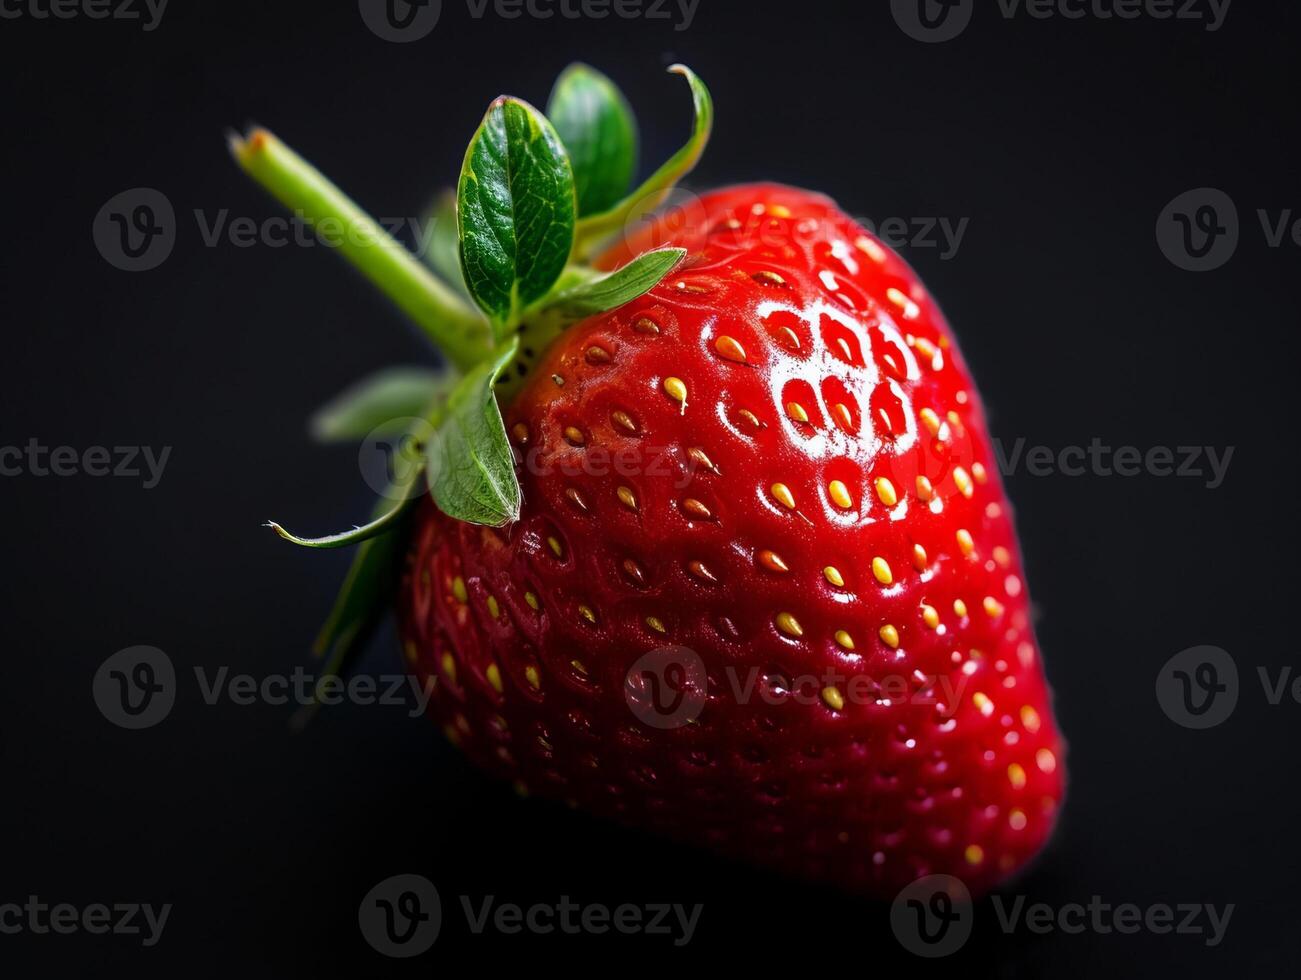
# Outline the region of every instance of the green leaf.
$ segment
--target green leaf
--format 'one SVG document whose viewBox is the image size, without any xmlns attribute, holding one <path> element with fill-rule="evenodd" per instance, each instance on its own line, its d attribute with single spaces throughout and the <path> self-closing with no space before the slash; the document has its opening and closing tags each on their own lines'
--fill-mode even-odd
<svg viewBox="0 0 1301 980">
<path fill-rule="evenodd" d="M 461 264 L 459 231 L 456 212 L 456 193 L 450 189 L 439 195 L 426 217 L 426 229 L 421 242 L 421 255 L 427 265 L 461 296 L 470 298 Z"/>
<path fill-rule="evenodd" d="M 610 274 L 575 287 L 557 295 L 547 308 L 576 319 L 580 319 L 619 307 L 643 294 L 660 282 L 687 253 L 683 248 L 664 248 L 644 253 Z"/>
<path fill-rule="evenodd" d="M 424 416 L 435 398 L 450 391 L 458 376 L 452 372 L 400 367 L 382 370 L 360 380 L 318 410 L 311 418 L 309 426 L 314 438 L 324 444 L 365 439 L 369 436 L 397 435 L 408 427 L 412 418 Z"/>
<path fill-rule="evenodd" d="M 445 419 L 427 449 L 429 487 L 434 501 L 445 514 L 455 519 L 482 525 L 500 526 L 519 519 L 521 492 L 514 470 L 514 462 L 493 388 L 498 377 L 515 357 L 519 347 L 518 337 L 514 337 L 488 360 L 472 369 L 451 394 L 447 402 Z"/>
<path fill-rule="evenodd" d="M 629 189 L 636 163 L 637 129 L 631 107 L 615 84 L 604 75 L 588 66 L 577 63 L 566 68 L 557 81 L 548 104 L 547 113 L 568 152 L 573 171 L 579 215 L 596 214 L 611 208 Z"/>
<path fill-rule="evenodd" d="M 364 542 L 395 528 L 414 501 L 413 489 L 419 482 L 413 479 L 410 484 L 399 489 L 405 494 L 395 500 L 385 499 L 388 506 L 367 524 L 355 527 L 351 530 L 317 538 L 306 538 L 293 534 L 273 520 L 266 524 L 282 538 L 300 546 L 321 549 L 329 549 L 348 546 Z"/>
<path fill-rule="evenodd" d="M 462 264 L 469 291 L 492 322 L 496 338 L 502 341 L 518 323 L 523 310 L 546 294 L 564 268 L 572 251 L 576 204 L 572 171 L 566 152 L 552 126 L 535 108 L 520 100 L 502 96 L 492 103 L 467 150 L 458 187 L 458 215 Z"/>
<path fill-rule="evenodd" d="M 585 217 L 579 221 L 575 231 L 576 253 L 586 255 L 592 247 L 621 228 L 635 210 L 645 212 L 658 206 L 677 182 L 694 168 L 701 156 L 708 141 L 713 121 L 713 102 L 706 86 L 689 68 L 679 64 L 670 67 L 669 71 L 684 76 L 691 87 L 695 117 L 691 137 L 677 152 L 635 190 L 606 212 Z"/>
</svg>

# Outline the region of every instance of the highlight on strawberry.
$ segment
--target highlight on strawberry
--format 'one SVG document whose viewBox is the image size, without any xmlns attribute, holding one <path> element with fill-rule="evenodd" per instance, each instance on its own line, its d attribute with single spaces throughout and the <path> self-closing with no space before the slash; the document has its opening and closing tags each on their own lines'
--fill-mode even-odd
<svg viewBox="0 0 1301 980">
<path fill-rule="evenodd" d="M 637 127 L 626 99 L 606 76 L 574 64 L 557 81 L 545 113 L 510 95 L 494 99 L 469 144 L 454 194 L 444 197 L 425 256 L 411 254 L 283 142 L 261 128 L 230 142 L 240 167 L 308 222 L 341 221 L 350 230 L 339 251 L 421 328 L 441 354 L 438 369 L 388 371 L 364 381 L 315 417 L 314 432 L 330 441 L 393 432 L 408 455 L 365 525 L 325 537 L 281 536 L 306 548 L 356 547 L 354 562 L 315 646 L 330 675 L 344 670 L 390 605 L 397 604 L 405 660 L 434 691 L 430 709 L 447 734 L 475 763 L 517 787 L 755 864 L 884 898 L 924 875 L 950 873 L 979 894 L 1024 866 L 1049 838 L 1064 789 L 1063 752 L 1036 643 L 1019 549 L 978 394 L 941 310 L 903 260 L 821 195 L 771 183 L 729 187 L 694 197 L 668 219 L 638 220 L 696 166 L 710 134 L 714 108 L 704 83 L 681 65 L 695 108 L 690 138 L 636 187 Z"/>
</svg>

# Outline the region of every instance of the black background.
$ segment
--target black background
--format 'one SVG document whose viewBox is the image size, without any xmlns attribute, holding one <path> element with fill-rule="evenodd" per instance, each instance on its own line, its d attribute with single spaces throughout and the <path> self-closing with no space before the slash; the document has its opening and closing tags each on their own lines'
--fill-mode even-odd
<svg viewBox="0 0 1301 980">
<path fill-rule="evenodd" d="M 1252 972 L 1297 960 L 1296 704 L 1268 705 L 1255 670 L 1297 663 L 1289 618 L 1295 605 L 1297 245 L 1268 248 L 1255 211 L 1299 208 L 1295 100 L 1301 17 L 1293 4 L 1236 2 L 1217 33 L 1194 21 L 1004 18 L 984 0 L 962 38 L 928 46 L 905 37 L 883 3 L 701 2 L 689 30 L 650 20 L 475 19 L 452 0 L 429 38 L 403 46 L 368 33 L 354 3 L 172 2 L 154 32 L 123 21 L 0 19 L 4 337 L 0 444 L 174 446 L 157 488 L 127 479 L 4 477 L 3 846 L 0 901 L 175 903 L 160 944 L 143 950 L 132 936 L 0 936 L 0 960 L 21 975 L 326 975 L 421 974 L 451 965 L 505 969 L 523 954 L 567 970 L 801 968 L 840 975 L 923 967 L 894 943 L 884 906 L 758 874 L 514 795 L 471 771 L 428 722 L 392 707 L 334 707 L 293 737 L 286 707 L 204 705 L 190 669 L 281 674 L 300 664 L 348 557 L 299 552 L 258 527 L 269 515 L 315 530 L 357 519 L 369 505 L 352 449 L 312 447 L 303 428 L 307 412 L 366 370 L 428 356 L 413 331 L 325 248 L 205 246 L 192 212 L 263 218 L 280 213 L 228 160 L 222 131 L 255 120 L 273 128 L 378 215 L 417 215 L 434 190 L 451 182 L 483 107 L 503 90 L 542 104 L 558 70 L 580 58 L 615 76 L 640 112 L 644 168 L 667 156 L 687 129 L 686 89 L 662 69 L 682 59 L 710 83 L 719 111 L 715 136 L 692 187 L 769 177 L 826 191 L 854 215 L 971 219 L 956 257 L 922 246 L 901 249 L 948 311 L 1003 443 L 1236 447 L 1226 480 L 1013 475 L 1009 477 L 1060 722 L 1070 743 L 1070 795 L 1053 846 L 1005 893 L 1035 902 L 1234 903 L 1233 919 L 1218 949 L 1196 936 L 1001 933 L 986 902 L 967 948 L 941 966 L 1000 976 Z M 509 902 L 704 903 L 696 938 L 678 950 L 664 937 L 471 935 L 455 897 L 464 894 Z M 442 893 L 446 920 L 434 951 L 415 961 L 385 960 L 363 943 L 356 920 L 358 901 L 382 877 L 424 873 Z M 182 675 L 177 707 L 160 726 L 136 733 L 108 724 L 91 700 L 91 676 L 107 655 L 136 643 L 165 649 Z M 1237 712 L 1212 731 L 1184 731 L 1159 711 L 1152 685 L 1169 656 L 1196 643 L 1226 647 L 1243 675 Z M 1243 219 L 1238 254 L 1215 272 L 1187 274 L 1163 258 L 1153 233 L 1158 212 L 1178 193 L 1205 185 L 1227 191 Z M 113 194 L 142 185 L 162 190 L 178 212 L 177 248 L 159 269 L 134 275 L 111 268 L 92 244 L 91 220 Z M 391 632 L 382 634 L 360 668 L 377 674 L 401 669 Z"/>
</svg>

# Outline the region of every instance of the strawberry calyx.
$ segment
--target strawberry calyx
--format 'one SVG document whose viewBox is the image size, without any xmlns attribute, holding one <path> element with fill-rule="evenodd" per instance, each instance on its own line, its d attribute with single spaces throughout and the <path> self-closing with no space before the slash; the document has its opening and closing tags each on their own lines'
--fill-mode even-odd
<svg viewBox="0 0 1301 980">
<path fill-rule="evenodd" d="M 391 369 L 365 379 L 315 415 L 311 429 L 322 442 L 388 435 L 408 458 L 364 525 L 321 537 L 302 537 L 271 521 L 266 525 L 291 543 L 319 550 L 359 545 L 346 581 L 315 646 L 317 654 L 330 656 L 326 674 L 336 674 L 389 604 L 411 509 L 426 488 L 440 510 L 456 520 L 499 527 L 518 519 L 522 497 L 500 412 L 553 340 L 574 323 L 625 304 L 650 290 L 681 262 L 687 250 L 663 247 L 634 256 L 616 269 L 595 269 L 588 260 L 634 221 L 655 209 L 700 159 L 712 129 L 713 103 L 701 79 L 682 64 L 669 68 L 690 84 L 695 115 L 691 135 L 679 150 L 637 187 L 631 187 L 637 144 L 636 121 L 626 99 L 611 80 L 586 65 L 574 64 L 561 73 L 544 113 L 512 95 L 493 99 L 467 148 L 455 193 L 442 195 L 432 213 L 432 234 L 417 257 L 315 168 L 265 128 L 229 136 L 230 151 L 242 169 L 305 222 L 337 239 L 338 251 L 418 326 L 445 362 L 440 371 Z"/>
</svg>

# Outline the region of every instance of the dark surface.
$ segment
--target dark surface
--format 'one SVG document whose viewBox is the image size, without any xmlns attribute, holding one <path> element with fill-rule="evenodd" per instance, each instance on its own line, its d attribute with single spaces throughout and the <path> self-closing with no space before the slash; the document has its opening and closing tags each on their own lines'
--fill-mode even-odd
<svg viewBox="0 0 1301 980">
<path fill-rule="evenodd" d="M 174 446 L 157 488 L 126 479 L 3 477 L 6 633 L 0 740 L 4 777 L 0 901 L 175 903 L 157 947 L 126 936 L 0 935 L 5 975 L 227 976 L 419 974 L 456 961 L 491 969 L 539 951 L 556 967 L 759 970 L 787 957 L 809 972 L 872 973 L 924 967 L 896 945 L 884 907 L 749 872 L 516 796 L 471 772 L 429 723 L 392 707 L 337 706 L 292 737 L 286 707 L 205 705 L 190 669 L 283 674 L 301 663 L 348 558 L 296 551 L 257 526 L 270 515 L 319 531 L 359 518 L 369 504 L 350 448 L 313 448 L 303 430 L 306 413 L 364 370 L 426 356 L 416 335 L 325 248 L 204 246 L 192 211 L 262 219 L 279 212 L 226 157 L 222 129 L 254 119 L 275 129 L 378 215 L 418 214 L 431 192 L 452 181 L 484 105 L 502 90 L 542 103 L 558 70 L 578 57 L 614 75 L 640 112 L 644 168 L 670 152 L 687 128 L 686 89 L 662 67 L 682 59 L 709 81 L 720 111 L 714 139 L 693 186 L 768 177 L 825 190 L 855 215 L 970 218 L 955 258 L 921 246 L 902 249 L 948 311 L 1004 444 L 1236 447 L 1222 487 L 1187 478 L 1010 476 L 1058 717 L 1070 744 L 1070 792 L 1054 845 L 1006 894 L 1032 902 L 1234 903 L 1224 943 L 1209 950 L 1199 936 L 1002 933 L 986 902 L 967 948 L 941 966 L 1000 976 L 1250 975 L 1297 961 L 1296 740 L 1301 706 L 1268 704 L 1255 670 L 1298 663 L 1288 618 L 1295 604 L 1297 245 L 1268 248 L 1255 211 L 1297 208 L 1296 59 L 1301 17 L 1289 4 L 1235 4 L 1218 33 L 1184 21 L 1002 18 L 984 2 L 962 38 L 931 46 L 904 37 L 884 4 L 701 3 L 689 30 L 664 21 L 472 18 L 451 0 L 430 37 L 407 46 L 382 42 L 364 28 L 355 5 L 210 2 L 170 6 L 155 31 L 117 21 L 0 19 L 5 234 L 0 271 L 6 306 L 0 444 Z M 699 929 L 683 949 L 664 937 L 470 934 L 456 895 L 512 902 L 704 903 Z M 442 893 L 445 921 L 435 949 L 416 961 L 384 960 L 357 929 L 357 903 L 378 880 L 403 871 L 426 875 Z M 134 733 L 108 724 L 89 695 L 96 668 L 110 653 L 137 643 L 165 649 L 183 677 L 175 709 L 161 725 Z M 1201 733 L 1178 727 L 1157 708 L 1153 682 L 1168 657 L 1198 643 L 1226 647 L 1243 675 L 1238 709 L 1226 723 Z M 1228 192 L 1242 216 L 1242 244 L 1227 266 L 1201 275 L 1177 270 L 1156 247 L 1155 218 L 1176 194 L 1205 185 Z M 179 214 L 176 251 L 152 272 L 120 273 L 95 252 L 90 223 L 113 194 L 144 185 L 163 191 Z M 401 661 L 388 631 L 373 644 L 361 670 L 393 674 Z"/>
</svg>

